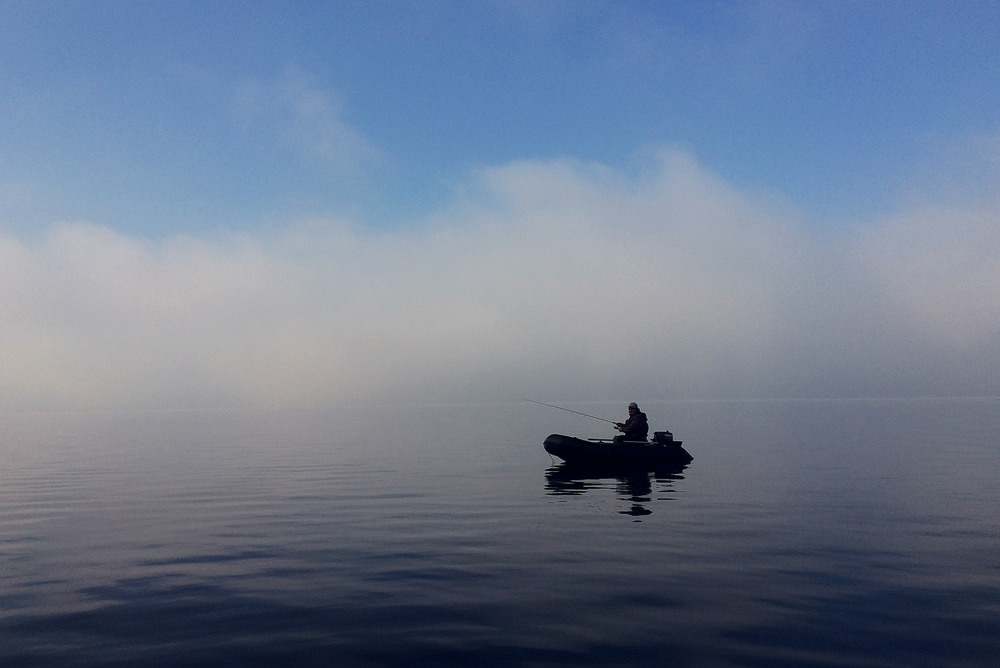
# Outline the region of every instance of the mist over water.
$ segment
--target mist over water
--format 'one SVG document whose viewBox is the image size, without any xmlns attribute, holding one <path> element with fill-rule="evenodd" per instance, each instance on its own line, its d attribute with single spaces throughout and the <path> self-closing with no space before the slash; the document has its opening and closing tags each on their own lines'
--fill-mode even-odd
<svg viewBox="0 0 1000 668">
<path fill-rule="evenodd" d="M 695 458 L 686 469 L 664 473 L 573 475 L 544 453 L 540 443 L 551 432 L 608 438 L 610 425 L 526 403 L 333 409 L 325 411 L 8 414 L 0 417 L 0 574 L 0 664 L 13 666 L 198 665 L 666 665 L 988 665 L 1000 651 L 1000 509 L 993 478 L 1000 467 L 1000 399 L 850 401 L 640 402 L 654 428 L 670 428 Z M 576 403 L 568 407 L 617 420 L 624 404 Z"/>
</svg>

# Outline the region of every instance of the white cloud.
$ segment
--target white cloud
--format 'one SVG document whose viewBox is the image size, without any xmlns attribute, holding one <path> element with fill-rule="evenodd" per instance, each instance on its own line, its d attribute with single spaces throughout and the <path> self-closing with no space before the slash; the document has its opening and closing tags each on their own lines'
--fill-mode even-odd
<svg viewBox="0 0 1000 668">
<path fill-rule="evenodd" d="M 380 157 L 380 153 L 361 132 L 346 121 L 337 91 L 322 87 L 315 78 L 300 70 L 289 67 L 273 79 L 244 79 L 237 85 L 235 94 L 238 119 L 247 131 L 260 138 L 269 138 L 273 133 L 281 144 L 301 154 L 312 156 L 340 169 L 351 169 L 371 163 Z"/>
<path fill-rule="evenodd" d="M 361 230 L 342 221 L 304 221 L 290 225 L 276 239 L 243 235 L 212 239 L 179 237 L 153 242 L 85 223 L 55 225 L 39 242 L 0 235 L 0 399 L 8 406 L 119 406 L 291 405 L 376 398 L 461 400 L 465 398 L 730 396 L 818 393 L 941 392 L 936 381 L 958 356 L 981 376 L 973 383 L 952 372 L 950 391 L 999 389 L 982 378 L 1000 378 L 990 343 L 1000 338 L 997 209 L 916 210 L 818 239 L 805 234 L 802 215 L 779 201 L 737 191 L 678 152 L 665 152 L 656 166 L 637 179 L 603 167 L 566 161 L 516 163 L 482 171 L 464 194 L 418 228 L 388 232 Z"/>
<path fill-rule="evenodd" d="M 903 313 L 906 323 L 942 345 L 964 346 L 995 337 L 1000 331 L 1000 206 L 966 209 L 933 207 L 892 217 L 865 233 L 859 248 L 860 257 L 890 301 Z"/>
</svg>

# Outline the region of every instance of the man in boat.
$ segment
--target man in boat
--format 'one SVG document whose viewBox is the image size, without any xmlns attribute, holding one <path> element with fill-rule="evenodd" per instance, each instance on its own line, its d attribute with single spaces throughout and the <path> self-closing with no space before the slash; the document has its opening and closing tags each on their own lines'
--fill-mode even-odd
<svg viewBox="0 0 1000 668">
<path fill-rule="evenodd" d="M 623 432 L 621 436 L 616 436 L 614 440 L 617 442 L 626 441 L 646 441 L 648 433 L 648 422 L 647 417 L 644 413 L 640 411 L 636 403 L 633 402 L 628 405 L 629 418 L 623 423 L 615 423 L 616 430 Z"/>
</svg>

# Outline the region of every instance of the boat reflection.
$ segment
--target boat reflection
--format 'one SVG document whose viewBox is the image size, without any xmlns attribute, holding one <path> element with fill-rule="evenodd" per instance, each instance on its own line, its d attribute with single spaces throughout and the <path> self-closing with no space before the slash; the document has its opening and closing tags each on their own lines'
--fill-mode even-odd
<svg viewBox="0 0 1000 668">
<path fill-rule="evenodd" d="M 688 465 L 663 466 L 651 471 L 643 467 L 630 467 L 582 466 L 563 463 L 546 469 L 546 494 L 554 496 L 581 495 L 589 491 L 612 488 L 619 499 L 630 504 L 629 509 L 617 511 L 622 514 L 640 517 L 653 513 L 648 507 L 654 501 L 673 500 L 676 481 L 684 479 L 682 472 Z"/>
</svg>

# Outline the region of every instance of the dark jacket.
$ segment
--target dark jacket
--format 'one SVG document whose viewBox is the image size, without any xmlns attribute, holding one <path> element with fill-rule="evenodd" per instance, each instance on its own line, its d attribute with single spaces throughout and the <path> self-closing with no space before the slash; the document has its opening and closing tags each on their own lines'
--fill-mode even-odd
<svg viewBox="0 0 1000 668">
<path fill-rule="evenodd" d="M 647 417 L 642 411 L 638 411 L 627 419 L 622 429 L 623 435 L 623 440 L 636 441 L 646 441 L 648 433 L 648 424 Z"/>
</svg>

